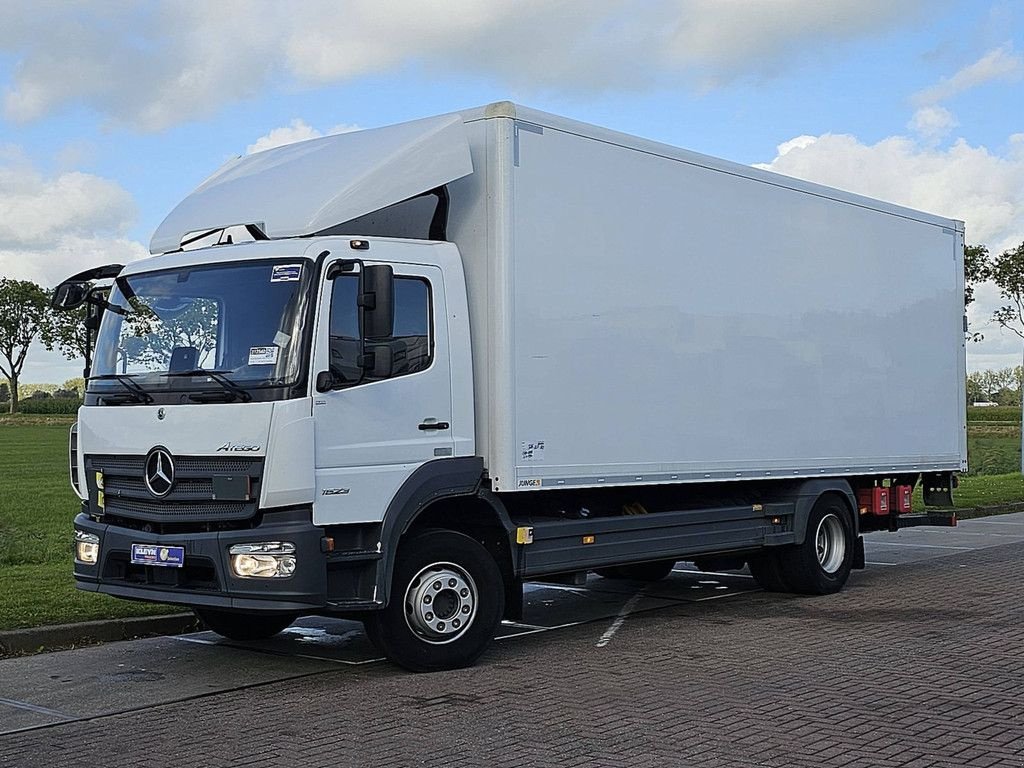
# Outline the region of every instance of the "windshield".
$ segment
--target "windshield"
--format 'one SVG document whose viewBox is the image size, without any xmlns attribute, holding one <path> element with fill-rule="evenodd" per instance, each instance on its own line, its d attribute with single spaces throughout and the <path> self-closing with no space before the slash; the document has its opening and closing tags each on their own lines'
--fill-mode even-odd
<svg viewBox="0 0 1024 768">
<path fill-rule="evenodd" d="M 301 336 L 306 317 L 311 269 L 300 259 L 293 259 L 179 268 L 118 278 L 110 294 L 97 339 L 90 389 L 123 389 L 123 377 L 128 376 L 148 392 L 211 389 L 212 378 L 199 370 L 211 371 L 243 388 L 290 386 L 298 382 L 302 368 Z"/>
</svg>

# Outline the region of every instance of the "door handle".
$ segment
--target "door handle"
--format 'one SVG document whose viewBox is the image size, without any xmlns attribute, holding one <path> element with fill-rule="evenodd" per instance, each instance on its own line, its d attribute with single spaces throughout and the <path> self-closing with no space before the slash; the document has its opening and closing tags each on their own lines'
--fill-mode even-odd
<svg viewBox="0 0 1024 768">
<path fill-rule="evenodd" d="M 433 430 L 448 430 L 451 425 L 447 422 L 426 421 L 419 424 L 418 428 L 422 431 Z"/>
</svg>

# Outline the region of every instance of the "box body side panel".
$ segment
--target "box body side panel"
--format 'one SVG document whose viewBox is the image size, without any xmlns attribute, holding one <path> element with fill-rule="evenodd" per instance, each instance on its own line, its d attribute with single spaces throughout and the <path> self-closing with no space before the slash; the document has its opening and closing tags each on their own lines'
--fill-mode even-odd
<svg viewBox="0 0 1024 768">
<path fill-rule="evenodd" d="M 514 131 L 511 232 L 492 240 L 503 245 L 490 254 L 511 277 L 511 305 L 488 308 L 512 321 L 511 335 L 491 339 L 490 368 L 512 371 L 511 386 L 491 388 L 489 444 L 492 468 L 501 468 L 500 489 L 946 469 L 960 469 L 966 457 L 961 431 L 963 407 L 962 258 L 956 258 L 958 232 L 953 229 L 658 156 L 550 128 Z"/>
</svg>

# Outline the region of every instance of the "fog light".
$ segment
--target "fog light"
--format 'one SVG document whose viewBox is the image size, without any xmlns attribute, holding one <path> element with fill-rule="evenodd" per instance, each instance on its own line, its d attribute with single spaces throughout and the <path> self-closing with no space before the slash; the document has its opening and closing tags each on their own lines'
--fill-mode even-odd
<svg viewBox="0 0 1024 768">
<path fill-rule="evenodd" d="M 75 551 L 75 560 L 81 563 L 90 565 L 94 565 L 98 562 L 99 548 L 99 539 L 98 535 L 81 532 L 76 530 L 74 535 Z"/>
<path fill-rule="evenodd" d="M 257 542 L 253 543 L 233 545 L 229 550 L 232 571 L 237 576 L 244 578 L 287 578 L 292 576 L 296 567 L 295 545 L 288 542 Z"/>
</svg>

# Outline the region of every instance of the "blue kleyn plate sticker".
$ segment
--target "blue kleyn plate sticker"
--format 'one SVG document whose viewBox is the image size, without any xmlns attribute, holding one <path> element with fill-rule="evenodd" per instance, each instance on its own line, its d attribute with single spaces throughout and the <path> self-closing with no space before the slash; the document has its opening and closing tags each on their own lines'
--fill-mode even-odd
<svg viewBox="0 0 1024 768">
<path fill-rule="evenodd" d="M 132 543 L 131 548 L 131 564 L 137 564 L 164 567 L 183 567 L 185 558 L 185 548 L 181 546 L 167 546 L 151 544 L 144 544 Z"/>
<path fill-rule="evenodd" d="M 271 282 L 283 282 L 296 281 L 300 280 L 302 267 L 302 264 L 288 264 L 286 265 L 275 265 L 272 269 Z"/>
<path fill-rule="evenodd" d="M 248 361 L 248 365 L 272 365 L 277 363 L 279 355 L 279 347 L 272 345 L 260 346 L 251 347 L 249 351 Z"/>
</svg>

